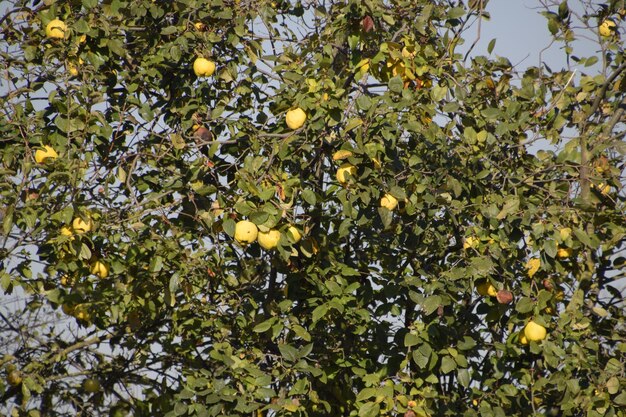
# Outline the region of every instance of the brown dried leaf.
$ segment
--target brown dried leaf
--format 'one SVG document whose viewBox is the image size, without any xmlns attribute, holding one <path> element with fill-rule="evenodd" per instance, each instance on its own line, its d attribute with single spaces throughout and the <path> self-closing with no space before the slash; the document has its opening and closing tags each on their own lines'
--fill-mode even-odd
<svg viewBox="0 0 626 417">
<path fill-rule="evenodd" d="M 368 15 L 362 19 L 361 24 L 363 32 L 367 33 L 368 32 L 372 31 L 374 28 L 374 22 L 372 18 Z"/>
</svg>

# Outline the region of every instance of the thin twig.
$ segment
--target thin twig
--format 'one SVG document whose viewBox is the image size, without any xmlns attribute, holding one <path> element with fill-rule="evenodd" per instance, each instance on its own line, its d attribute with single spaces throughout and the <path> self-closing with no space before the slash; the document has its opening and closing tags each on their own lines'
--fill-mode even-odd
<svg viewBox="0 0 626 417">
<path fill-rule="evenodd" d="M 463 61 L 465 62 L 472 51 L 479 41 L 481 37 L 482 18 L 483 10 L 483 0 L 480 0 L 477 13 L 478 15 L 478 21 L 477 34 L 476 38 L 465 55 Z"/>
</svg>

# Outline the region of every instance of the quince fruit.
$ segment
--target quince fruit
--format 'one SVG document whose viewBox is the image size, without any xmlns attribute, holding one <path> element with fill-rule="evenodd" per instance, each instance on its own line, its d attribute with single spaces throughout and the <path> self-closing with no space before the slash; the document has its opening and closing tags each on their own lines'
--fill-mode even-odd
<svg viewBox="0 0 626 417">
<path fill-rule="evenodd" d="M 270 250 L 276 248 L 280 239 L 281 235 L 280 231 L 275 229 L 271 229 L 270 231 L 264 232 L 259 231 L 257 239 L 260 246 L 267 250 Z"/>
<path fill-rule="evenodd" d="M 244 245 L 252 243 L 257 240 L 258 234 L 258 229 L 256 225 L 252 222 L 247 220 L 243 220 L 236 223 L 235 230 L 235 240 Z"/>
<path fill-rule="evenodd" d="M 286 114 L 286 124 L 290 129 L 295 130 L 303 126 L 306 120 L 306 113 L 300 108 L 294 108 L 296 109 L 289 110 Z"/>
<path fill-rule="evenodd" d="M 546 338 L 547 333 L 546 328 L 539 324 L 531 320 L 526 325 L 524 329 L 524 334 L 528 341 L 540 341 Z"/>
<path fill-rule="evenodd" d="M 93 221 L 88 216 L 86 221 L 82 219 L 84 218 L 78 217 L 74 218 L 74 219 L 72 223 L 72 229 L 78 234 L 83 234 L 88 232 L 92 230 L 93 228 Z"/>
<path fill-rule="evenodd" d="M 388 210 L 392 211 L 396 208 L 398 204 L 398 200 L 392 195 L 388 193 L 382 197 L 380 202 L 380 206 L 388 209 Z"/>
<path fill-rule="evenodd" d="M 66 30 L 67 32 L 67 27 L 65 23 L 59 19 L 54 19 L 48 23 L 45 30 L 47 38 L 54 39 L 61 39 L 65 38 Z"/>
<path fill-rule="evenodd" d="M 109 269 L 108 265 L 103 262 L 99 260 L 97 260 L 91 264 L 91 268 L 90 270 L 92 274 L 96 275 L 102 279 L 106 278 L 107 277 L 109 273 Z"/>
<path fill-rule="evenodd" d="M 607 19 L 603 21 L 599 27 L 599 34 L 604 37 L 609 37 L 615 33 L 616 29 L 616 24 L 613 20 L 609 19 Z"/>
<path fill-rule="evenodd" d="M 38 149 L 35 153 L 35 161 L 39 164 L 41 164 L 45 162 L 48 158 L 51 159 L 56 159 L 58 156 L 57 152 L 50 146 L 45 145 L 47 146 L 43 146 L 43 149 Z"/>
<path fill-rule="evenodd" d="M 195 59 L 193 64 L 193 68 L 195 75 L 199 77 L 210 76 L 215 72 L 216 67 L 215 63 L 205 58 L 199 57 Z"/>
<path fill-rule="evenodd" d="M 348 182 L 349 176 L 355 177 L 357 173 L 357 168 L 353 165 L 349 163 L 343 163 L 338 169 L 336 173 L 336 178 L 340 184 L 344 184 Z"/>
</svg>

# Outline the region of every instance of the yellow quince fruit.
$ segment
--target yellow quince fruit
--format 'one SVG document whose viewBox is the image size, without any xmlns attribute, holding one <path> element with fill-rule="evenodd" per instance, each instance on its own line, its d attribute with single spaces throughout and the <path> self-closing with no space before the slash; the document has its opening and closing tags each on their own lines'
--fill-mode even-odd
<svg viewBox="0 0 626 417">
<path fill-rule="evenodd" d="M 601 24 L 599 27 L 599 34 L 604 37 L 609 37 L 613 35 L 615 33 L 616 29 L 616 24 L 613 20 L 609 19 L 605 19 Z"/>
<path fill-rule="evenodd" d="M 357 172 L 357 168 L 353 165 L 349 163 L 343 163 L 338 169 L 336 173 L 336 178 L 338 182 L 342 184 L 346 184 L 350 176 L 352 177 L 356 176 Z"/>
<path fill-rule="evenodd" d="M 528 341 L 540 341 L 546 338 L 547 332 L 546 328 L 539 324 L 531 320 L 526 325 L 524 329 L 524 334 Z"/>
<path fill-rule="evenodd" d="M 252 222 L 247 220 L 243 220 L 236 223 L 235 232 L 234 236 L 236 241 L 243 245 L 252 243 L 257 240 L 258 234 L 258 229 L 256 225 Z"/>
<path fill-rule="evenodd" d="M 47 38 L 54 39 L 61 39 L 65 38 L 66 30 L 67 32 L 67 27 L 65 23 L 59 19 L 54 19 L 48 23 L 45 30 Z"/>
<path fill-rule="evenodd" d="M 210 76 L 215 72 L 216 67 L 215 63 L 203 57 L 199 57 L 195 59 L 193 64 L 193 68 L 195 75 L 199 77 Z"/>
<path fill-rule="evenodd" d="M 90 270 L 92 274 L 96 275 L 102 279 L 106 278 L 107 277 L 109 273 L 109 269 L 108 265 L 98 259 L 91 264 L 91 268 Z"/>
<path fill-rule="evenodd" d="M 88 232 L 92 230 L 94 225 L 93 226 L 93 221 L 88 216 L 86 220 L 84 220 L 80 217 L 75 217 L 72 223 L 72 229 L 78 234 L 83 234 Z"/>
<path fill-rule="evenodd" d="M 35 160 L 38 164 L 42 164 L 48 159 L 56 159 L 58 156 L 57 152 L 50 146 L 45 145 L 42 149 L 38 149 L 35 153 Z"/>
<path fill-rule="evenodd" d="M 391 211 L 392 211 L 396 208 L 398 204 L 398 200 L 392 195 L 388 193 L 381 198 L 380 202 L 380 206 L 386 208 Z"/>
<path fill-rule="evenodd" d="M 267 250 L 273 249 L 277 247 L 280 240 L 281 235 L 280 231 L 275 229 L 271 229 L 266 232 L 259 231 L 257 239 L 260 246 Z"/>
<path fill-rule="evenodd" d="M 303 126 L 306 120 L 306 114 L 300 107 L 290 110 L 286 114 L 286 124 L 290 129 L 295 130 Z"/>
</svg>

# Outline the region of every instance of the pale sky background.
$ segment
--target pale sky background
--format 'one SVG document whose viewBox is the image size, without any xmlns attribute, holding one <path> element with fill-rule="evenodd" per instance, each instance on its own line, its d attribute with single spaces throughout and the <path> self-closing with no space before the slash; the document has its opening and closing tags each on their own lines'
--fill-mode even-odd
<svg viewBox="0 0 626 417">
<path fill-rule="evenodd" d="M 512 64 L 521 69 L 532 66 L 539 66 L 539 52 L 550 44 L 551 38 L 547 25 L 547 19 L 540 14 L 539 4 L 538 0 L 491 0 L 486 8 L 491 15 L 491 20 L 482 20 L 481 37 L 472 55 L 479 55 L 486 54 L 487 47 L 491 39 L 496 38 L 497 42 L 492 54 L 509 58 Z M 561 50 L 563 43 L 554 43 L 547 52 L 542 53 L 542 59 L 554 70 L 560 69 L 566 65 L 564 52 Z M 581 40 L 575 43 L 575 55 L 580 56 L 591 56 L 598 53 L 598 45 L 588 41 Z M 477 24 L 474 25 L 471 30 L 467 32 L 468 37 L 463 48 L 469 48 L 475 38 L 472 34 L 477 34 Z M 569 1 L 571 9 L 578 5 L 576 1 Z M 589 36 L 595 35 L 589 32 Z"/>
</svg>

